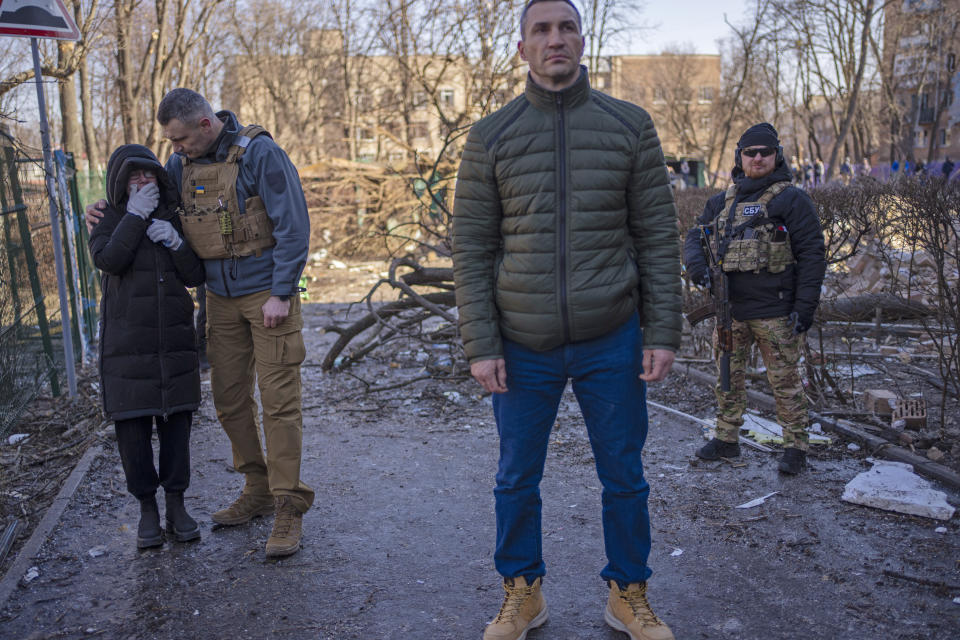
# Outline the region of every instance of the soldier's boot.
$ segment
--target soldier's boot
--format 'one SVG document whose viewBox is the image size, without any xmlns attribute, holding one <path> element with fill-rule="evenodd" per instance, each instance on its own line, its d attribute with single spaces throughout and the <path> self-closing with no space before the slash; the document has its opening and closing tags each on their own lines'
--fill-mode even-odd
<svg viewBox="0 0 960 640">
<path fill-rule="evenodd" d="M 199 524 L 187 513 L 184 504 L 184 494 L 180 492 L 167 492 L 165 498 L 165 505 L 166 533 L 173 535 L 176 542 L 185 542 L 199 539 L 201 535 Z"/>
<path fill-rule="evenodd" d="M 216 524 L 231 526 L 245 523 L 254 518 L 274 514 L 274 497 L 270 495 L 249 494 L 244 492 L 229 506 L 212 514 L 211 518 Z"/>
<path fill-rule="evenodd" d="M 715 437 L 702 447 L 695 452 L 699 458 L 707 460 L 718 460 L 721 458 L 731 458 L 740 456 L 740 447 L 738 442 L 730 443 L 719 439 Z"/>
<path fill-rule="evenodd" d="M 276 501 L 276 516 L 272 532 L 265 549 L 267 557 L 282 557 L 291 555 L 299 551 L 302 534 L 302 514 L 294 505 L 292 499 L 288 496 L 277 496 Z"/>
<path fill-rule="evenodd" d="M 604 618 L 608 625 L 617 630 L 627 634 L 633 640 L 674 640 L 674 636 L 670 628 L 655 615 L 646 597 L 647 582 L 631 583 L 623 591 L 615 581 L 610 581 L 610 588 L 607 607 L 604 614 Z"/>
<path fill-rule="evenodd" d="M 140 518 L 137 533 L 137 548 L 143 549 L 162 546 L 164 540 L 162 531 L 160 527 L 160 518 L 156 497 L 152 496 L 148 498 L 139 499 L 140 509 Z"/>
<path fill-rule="evenodd" d="M 806 464 L 806 452 L 796 448 L 786 448 L 780 461 L 778 467 L 780 472 L 791 475 L 799 474 Z"/>
<path fill-rule="evenodd" d="M 541 590 L 542 578 L 537 578 L 529 585 L 525 578 L 521 576 L 514 578 L 505 578 L 503 584 L 505 598 L 497 616 L 486 628 L 483 635 L 483 640 L 524 640 L 530 630 L 547 623 L 548 615 L 547 607 Z"/>
</svg>

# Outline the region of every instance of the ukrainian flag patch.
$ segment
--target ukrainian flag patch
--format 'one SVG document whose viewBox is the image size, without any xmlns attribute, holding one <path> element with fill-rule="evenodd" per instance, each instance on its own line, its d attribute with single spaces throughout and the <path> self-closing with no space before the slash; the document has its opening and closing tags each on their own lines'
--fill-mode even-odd
<svg viewBox="0 0 960 640">
<path fill-rule="evenodd" d="M 205 186 L 196 186 L 195 189 L 195 193 L 198 194 L 204 194 L 205 192 Z"/>
</svg>

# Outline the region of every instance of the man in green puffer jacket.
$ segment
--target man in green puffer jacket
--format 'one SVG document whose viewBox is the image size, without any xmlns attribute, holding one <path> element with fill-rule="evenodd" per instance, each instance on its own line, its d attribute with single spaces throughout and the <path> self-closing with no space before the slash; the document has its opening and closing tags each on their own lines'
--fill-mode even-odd
<svg viewBox="0 0 960 640">
<path fill-rule="evenodd" d="M 665 378 L 681 340 L 681 301 L 679 247 L 676 213 L 660 144 L 650 117 L 643 109 L 591 90 L 586 69 L 579 65 L 584 46 L 579 13 L 569 0 L 531 0 L 521 16 L 520 55 L 531 67 L 525 93 L 471 128 L 458 177 L 453 222 L 454 266 L 461 335 L 473 376 L 492 396 L 500 439 L 500 459 L 495 492 L 497 527 L 495 563 L 507 594 L 498 617 L 486 628 L 485 640 L 520 639 L 547 619 L 540 583 L 546 571 L 541 552 L 539 487 L 550 433 L 566 383 L 570 379 L 584 415 L 603 488 L 603 523 L 607 564 L 600 574 L 611 586 L 605 620 L 634 639 L 673 639 L 670 629 L 654 615 L 646 598 L 650 528 L 641 452 L 647 431 L 645 384 Z"/>
</svg>

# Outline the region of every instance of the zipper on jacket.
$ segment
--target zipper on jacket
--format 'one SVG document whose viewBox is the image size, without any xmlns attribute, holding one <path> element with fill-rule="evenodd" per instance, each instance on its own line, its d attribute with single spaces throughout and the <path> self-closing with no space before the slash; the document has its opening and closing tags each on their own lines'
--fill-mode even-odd
<svg viewBox="0 0 960 640">
<path fill-rule="evenodd" d="M 164 361 L 164 327 L 162 309 L 163 311 L 164 283 L 163 272 L 160 263 L 160 251 L 162 250 L 158 245 L 154 243 L 154 259 L 157 278 L 158 302 L 157 306 L 159 345 L 158 344 L 159 359 L 158 357 L 161 380 L 160 390 L 161 394 L 161 410 L 164 421 L 166 421 L 168 413 L 167 390 L 167 382 Z"/>
<path fill-rule="evenodd" d="M 558 189 L 559 199 L 558 222 L 558 232 L 559 240 L 558 245 L 560 287 L 559 291 L 564 342 L 571 343 L 569 311 L 568 307 L 566 238 L 567 234 L 566 169 L 566 145 L 562 94 L 558 93 L 556 97 L 559 156 L 558 169 Z"/>
</svg>

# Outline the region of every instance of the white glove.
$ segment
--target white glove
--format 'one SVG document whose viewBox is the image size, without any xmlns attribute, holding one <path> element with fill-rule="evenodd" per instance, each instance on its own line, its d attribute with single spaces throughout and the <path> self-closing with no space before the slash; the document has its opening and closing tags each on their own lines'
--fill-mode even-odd
<svg viewBox="0 0 960 640">
<path fill-rule="evenodd" d="M 149 183 L 140 189 L 135 185 L 131 187 L 130 193 L 127 205 L 127 212 L 138 216 L 145 220 L 156 210 L 159 202 L 159 189 L 157 183 Z"/>
<path fill-rule="evenodd" d="M 182 244 L 182 238 L 170 222 L 164 220 L 154 219 L 148 227 L 146 233 L 150 240 L 156 243 L 160 243 L 167 248 L 175 251 L 179 249 Z"/>
</svg>

